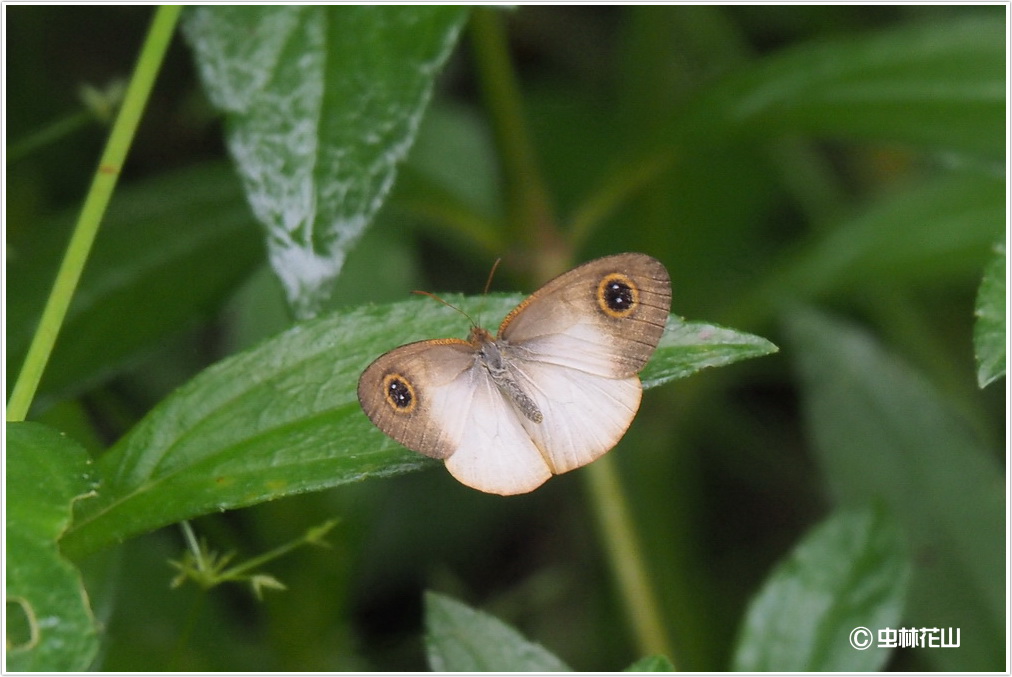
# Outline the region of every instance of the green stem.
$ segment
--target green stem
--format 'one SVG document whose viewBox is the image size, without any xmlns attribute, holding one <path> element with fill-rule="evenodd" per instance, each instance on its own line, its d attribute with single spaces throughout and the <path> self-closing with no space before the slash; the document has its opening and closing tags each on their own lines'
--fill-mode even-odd
<svg viewBox="0 0 1012 677">
<path fill-rule="evenodd" d="M 656 179 L 671 165 L 671 154 L 667 151 L 661 151 L 639 158 L 625 167 L 609 173 L 606 182 L 591 193 L 588 197 L 573 213 L 569 220 L 569 238 L 576 250 L 590 238 L 594 230 L 609 218 L 628 201 L 630 197 Z"/>
<path fill-rule="evenodd" d="M 477 248 L 480 252 L 493 258 L 502 254 L 505 244 L 498 223 L 481 215 L 471 206 L 442 186 L 407 165 L 400 170 L 398 181 L 397 204 L 413 215 L 431 223 L 438 228 L 441 234 L 448 234 L 472 249 Z"/>
<path fill-rule="evenodd" d="M 192 602 L 182 629 L 169 656 L 167 670 L 172 671 L 183 671 L 187 665 L 186 656 L 197 627 L 207 595 L 205 590 L 194 588 Z"/>
<path fill-rule="evenodd" d="M 203 557 L 204 553 L 204 549 L 199 544 L 189 520 L 181 520 L 180 525 L 187 545 L 196 563 L 196 568 L 202 571 L 208 569 Z"/>
<path fill-rule="evenodd" d="M 511 228 L 534 263 L 529 271 L 536 279 L 545 280 L 563 271 L 572 264 L 575 253 L 573 238 L 564 239 L 553 215 L 547 187 L 541 175 L 534 146 L 526 129 L 519 90 L 510 61 L 500 10 L 480 8 L 472 13 L 471 28 L 476 62 L 486 107 L 492 123 L 509 203 Z M 599 520 L 605 550 L 616 576 L 619 591 L 629 615 L 638 646 L 645 652 L 672 656 L 656 601 L 657 595 L 651 589 L 643 557 L 621 485 L 608 456 L 589 466 L 590 500 Z M 656 171 L 656 163 L 645 164 L 642 174 L 634 172 L 628 182 L 619 184 L 599 203 L 588 206 L 579 216 L 580 233 L 590 229 L 597 218 L 611 208 L 612 202 L 630 191 Z"/>
<path fill-rule="evenodd" d="M 639 651 L 644 655 L 662 654 L 675 664 L 674 654 L 670 645 L 658 605 L 656 592 L 652 589 L 642 550 L 634 529 L 630 510 L 612 456 L 606 455 L 587 467 L 585 471 L 589 484 L 593 506 L 610 564 L 617 583 L 621 599 L 635 636 Z"/>
<path fill-rule="evenodd" d="M 473 12 L 470 25 L 476 65 L 486 110 L 490 118 L 505 184 L 509 214 L 509 228 L 533 265 L 532 275 L 540 280 L 556 275 L 572 257 L 571 249 L 562 239 L 549 197 L 549 193 L 537 161 L 537 155 L 525 123 L 517 81 L 510 62 L 505 30 L 499 9 L 476 8 Z"/>
<path fill-rule="evenodd" d="M 53 122 L 8 147 L 6 161 L 8 165 L 15 163 L 36 151 L 69 135 L 85 127 L 95 120 L 94 116 L 89 110 L 81 110 Z"/>
<path fill-rule="evenodd" d="M 272 560 L 277 559 L 294 550 L 306 544 L 315 544 L 320 545 L 324 543 L 323 536 L 337 524 L 337 520 L 329 520 L 323 524 L 311 529 L 301 536 L 266 553 L 259 555 L 229 569 L 223 574 L 222 578 L 239 579 L 248 572 L 253 570 Z"/>
<path fill-rule="evenodd" d="M 174 30 L 181 6 L 160 6 L 156 13 L 122 105 L 111 133 L 49 297 L 8 404 L 7 421 L 22 421 L 27 415 L 97 233 L 98 227 L 116 184 L 124 161 Z"/>
</svg>

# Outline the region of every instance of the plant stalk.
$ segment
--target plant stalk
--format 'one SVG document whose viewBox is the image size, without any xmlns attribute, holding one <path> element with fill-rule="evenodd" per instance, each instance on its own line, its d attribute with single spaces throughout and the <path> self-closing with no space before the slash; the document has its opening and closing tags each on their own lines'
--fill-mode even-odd
<svg viewBox="0 0 1012 677">
<path fill-rule="evenodd" d="M 105 211 L 115 187 L 156 76 L 159 71 L 181 10 L 181 6 L 160 6 L 157 10 L 120 110 L 112 129 L 67 249 L 7 406 L 6 421 L 22 421 L 26 417 L 51 354 Z"/>
<path fill-rule="evenodd" d="M 622 602 L 641 655 L 664 655 L 676 666 L 674 653 L 669 643 L 662 616 L 657 603 L 658 597 L 651 584 L 642 549 L 636 534 L 632 517 L 612 456 L 606 454 L 584 469 L 591 495 L 591 500 L 611 569 L 616 580 Z"/>
<path fill-rule="evenodd" d="M 537 155 L 524 118 L 520 92 L 510 60 L 501 8 L 474 8 L 470 26 L 475 61 L 486 110 L 490 118 L 505 186 L 508 210 L 508 239 L 521 245 L 524 263 L 531 263 L 527 273 L 538 280 L 545 280 L 564 270 L 573 258 L 574 252 L 560 232 L 546 185 L 537 159 Z"/>
<path fill-rule="evenodd" d="M 476 8 L 472 14 L 471 33 L 486 108 L 491 119 L 510 206 L 510 238 L 519 241 L 534 265 L 527 271 L 539 280 L 547 279 L 571 267 L 575 254 L 574 238 L 560 232 L 552 210 L 549 192 L 539 169 L 536 152 L 525 125 L 519 89 L 510 61 L 500 9 Z M 616 470 L 606 455 L 588 467 L 590 499 L 599 522 L 605 551 L 616 577 L 619 592 L 631 622 L 638 647 L 646 653 L 672 656 L 656 601 L 658 597 L 651 588 L 642 552 L 635 533 L 634 525 Z M 598 213 L 610 208 L 606 200 L 582 217 L 591 223 Z M 616 191 L 623 193 L 631 189 L 620 185 Z M 631 183 L 634 188 L 641 178 L 635 175 Z M 646 174 L 650 174 L 654 167 L 647 165 Z"/>
</svg>

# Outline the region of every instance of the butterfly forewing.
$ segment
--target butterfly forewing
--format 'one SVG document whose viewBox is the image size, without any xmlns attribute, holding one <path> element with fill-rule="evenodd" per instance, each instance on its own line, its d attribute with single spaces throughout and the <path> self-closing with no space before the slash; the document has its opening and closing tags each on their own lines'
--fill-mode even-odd
<svg viewBox="0 0 1012 677">
<path fill-rule="evenodd" d="M 626 377 L 638 372 L 650 358 L 665 328 L 671 302 L 670 279 L 664 265 L 648 255 L 632 253 L 607 257 L 589 262 L 555 278 L 533 294 L 508 315 L 500 327 L 499 335 L 512 344 L 538 350 L 542 341 L 549 341 L 553 352 L 561 364 L 611 377 Z"/>
<path fill-rule="evenodd" d="M 458 415 L 474 381 L 473 365 L 475 356 L 469 343 L 460 340 L 446 339 L 418 342 L 399 347 L 378 358 L 363 372 L 358 384 L 358 397 L 363 410 L 377 427 L 404 446 L 434 458 L 445 459 L 459 447 L 467 419 Z"/>
</svg>

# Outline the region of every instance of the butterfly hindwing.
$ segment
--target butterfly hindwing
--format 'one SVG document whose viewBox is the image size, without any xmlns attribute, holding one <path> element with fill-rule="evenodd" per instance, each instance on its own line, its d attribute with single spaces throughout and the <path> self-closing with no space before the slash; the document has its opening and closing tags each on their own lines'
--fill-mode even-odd
<svg viewBox="0 0 1012 677">
<path fill-rule="evenodd" d="M 525 428 L 524 418 L 503 396 L 498 387 L 483 373 L 484 369 L 475 372 L 476 382 L 466 401 L 466 406 L 457 408 L 457 412 L 467 418 L 468 422 L 458 447 L 446 461 L 447 468 L 454 477 L 464 484 L 488 493 L 508 495 L 528 492 L 538 487 L 551 476 L 552 472 L 544 457 Z"/>
<path fill-rule="evenodd" d="M 614 447 L 625 433 L 636 414 L 641 400 L 642 387 L 638 377 L 634 375 L 626 378 L 612 379 L 584 371 L 555 365 L 548 362 L 526 362 L 516 367 L 526 375 L 532 397 L 544 415 L 541 423 L 534 423 L 525 419 L 521 421 L 530 437 L 548 461 L 553 473 L 560 474 L 590 463 Z"/>
</svg>

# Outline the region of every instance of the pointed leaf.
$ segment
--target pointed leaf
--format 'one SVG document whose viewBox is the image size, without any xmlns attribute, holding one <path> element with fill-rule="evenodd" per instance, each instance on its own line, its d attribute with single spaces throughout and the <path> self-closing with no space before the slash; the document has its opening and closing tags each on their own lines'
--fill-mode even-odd
<svg viewBox="0 0 1012 677">
<path fill-rule="evenodd" d="M 434 462 L 395 443 L 368 422 L 357 401 L 357 381 L 364 368 L 383 352 L 410 341 L 466 335 L 468 321 L 456 311 L 424 298 L 391 304 L 362 307 L 305 322 L 256 347 L 215 364 L 161 403 L 98 461 L 106 479 L 97 498 L 81 506 L 72 530 L 62 542 L 67 553 L 87 552 L 138 533 L 207 512 L 245 506 L 291 494 L 331 487 L 348 482 L 417 470 Z M 764 340 L 702 323 L 685 323 L 674 317 L 644 375 L 651 386 L 712 366 L 770 352 L 776 348 Z M 497 322 L 524 298 L 518 295 L 474 297 L 445 296 L 472 317 Z"/>
<path fill-rule="evenodd" d="M 986 269 L 979 289 L 976 306 L 977 321 L 974 330 L 974 345 L 978 368 L 978 383 L 982 388 L 1005 375 L 1006 371 L 1006 289 L 1005 285 L 1006 267 L 1005 243 L 995 246 L 995 252 Z"/>
<path fill-rule="evenodd" d="M 916 627 L 962 628 L 960 648 L 927 651 L 924 657 L 946 670 L 998 670 L 1004 644 L 1004 536 L 1005 532 L 1003 476 L 995 461 L 997 454 L 987 449 L 925 378 L 882 348 L 872 336 L 846 324 L 810 311 L 794 314 L 788 325 L 798 362 L 806 418 L 825 480 L 834 496 L 845 505 L 882 501 L 899 522 L 912 543 L 914 566 L 906 623 Z"/>
<path fill-rule="evenodd" d="M 443 595 L 426 591 L 425 606 L 426 646 L 430 668 L 436 672 L 568 672 L 572 669 L 543 647 L 525 638 L 516 630 L 496 618 Z"/>
<path fill-rule="evenodd" d="M 194 50 L 200 74 L 211 99 L 229 118 L 228 146 L 243 178 L 250 205 L 266 229 L 271 262 L 298 317 L 315 315 L 344 263 L 345 256 L 384 200 L 394 180 L 396 168 L 411 145 L 437 73 L 450 52 L 467 15 L 466 7 L 410 6 L 285 6 L 197 6 L 188 13 L 185 31 Z"/>
<path fill-rule="evenodd" d="M 644 388 L 652 388 L 670 381 L 686 377 L 706 368 L 729 365 L 740 360 L 763 356 L 777 352 L 778 347 L 764 338 L 701 322 L 687 322 L 675 316 L 671 316 L 654 356 L 641 373 Z"/>
<path fill-rule="evenodd" d="M 688 118 L 673 118 L 672 130 L 679 138 L 704 143 L 733 139 L 736 133 L 807 133 L 837 137 L 866 138 L 920 145 L 992 163 L 999 174 L 1004 135 L 1005 83 L 1005 28 L 1002 14 L 981 15 L 958 20 L 903 26 L 890 30 L 815 42 L 779 53 L 734 76 L 726 78 L 694 103 Z"/>
<path fill-rule="evenodd" d="M 827 671 L 881 671 L 889 657 L 889 648 L 879 647 L 877 629 L 896 628 L 901 618 L 909 577 L 909 560 L 900 532 L 882 510 L 863 509 L 837 512 L 811 532 L 775 570 L 750 604 L 736 650 L 733 670 L 750 672 Z M 871 630 L 874 642 L 863 648 L 855 648 L 850 641 L 851 632 L 862 627 Z"/>
<path fill-rule="evenodd" d="M 952 175 L 904 190 L 878 202 L 834 229 L 813 246 L 802 251 L 793 264 L 786 267 L 777 283 L 781 292 L 813 298 L 828 291 L 851 293 L 854 288 L 876 289 L 884 284 L 906 284 L 929 279 L 936 282 L 943 275 L 963 275 L 970 270 L 977 270 L 982 256 L 1002 232 L 1005 195 L 1005 181 L 977 176 Z"/>
<path fill-rule="evenodd" d="M 95 488 L 91 461 L 86 451 L 70 439 L 43 425 L 29 422 L 7 423 L 6 427 L 6 493 L 7 560 L 6 597 L 8 604 L 6 669 L 14 671 L 82 671 L 88 669 L 98 650 L 98 626 L 92 614 L 78 570 L 63 557 L 56 542 L 70 521 L 72 503 Z M 22 632 L 11 631 L 14 625 Z"/>
</svg>

